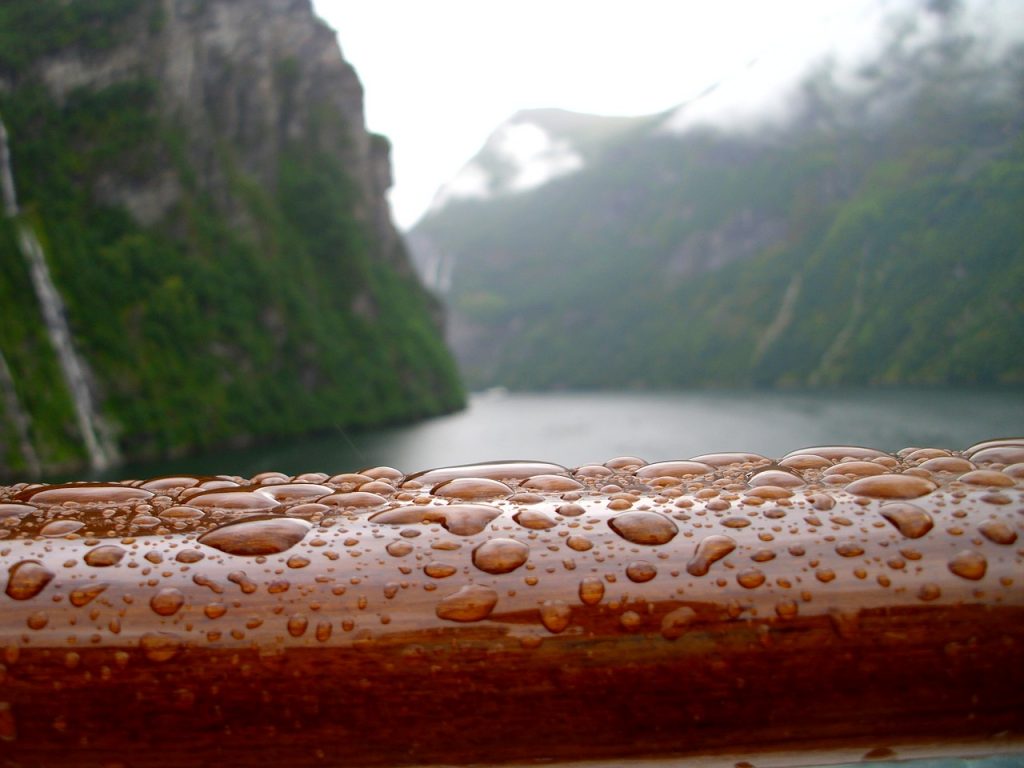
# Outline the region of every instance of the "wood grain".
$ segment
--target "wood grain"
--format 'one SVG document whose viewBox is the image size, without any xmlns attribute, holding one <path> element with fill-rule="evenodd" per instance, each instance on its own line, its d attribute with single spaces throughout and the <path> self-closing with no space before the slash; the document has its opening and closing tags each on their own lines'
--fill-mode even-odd
<svg viewBox="0 0 1024 768">
<path fill-rule="evenodd" d="M 1024 522 L 1024 441 L 1006 439 L 959 452 L 910 448 L 897 455 L 843 446 L 800 450 L 775 462 L 750 454 L 720 454 L 650 465 L 629 457 L 570 470 L 542 462 L 479 465 L 410 476 L 382 467 L 340 475 L 162 478 L 113 484 L 17 485 L 0 490 L 0 650 L 0 757 L 2 765 L 345 765 L 452 764 L 710 755 L 796 754 L 829 748 L 881 749 L 893 743 L 1015 745 L 1024 730 L 1024 551 L 1018 538 Z"/>
</svg>

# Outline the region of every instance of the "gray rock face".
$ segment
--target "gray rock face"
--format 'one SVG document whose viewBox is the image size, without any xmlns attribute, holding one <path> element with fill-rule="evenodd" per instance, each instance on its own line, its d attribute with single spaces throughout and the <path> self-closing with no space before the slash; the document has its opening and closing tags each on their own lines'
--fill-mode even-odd
<svg viewBox="0 0 1024 768">
<path fill-rule="evenodd" d="M 227 167 L 220 157 L 223 145 L 232 147 L 238 172 L 266 187 L 275 185 L 279 153 L 288 140 L 300 140 L 341 159 L 358 187 L 357 216 L 373 227 L 387 259 L 405 261 L 395 253 L 398 241 L 383 194 L 390 185 L 389 147 L 386 141 L 372 136 L 365 130 L 362 88 L 355 70 L 343 59 L 334 31 L 314 15 L 310 0 L 148 0 L 120 24 L 118 44 L 101 52 L 66 49 L 36 62 L 35 72 L 59 102 L 79 88 L 97 89 L 142 76 L 156 82 L 162 115 L 186 130 L 188 163 L 197 173 L 199 186 L 210 196 L 219 213 L 244 231 L 253 227 L 249 214 L 231 192 Z M 143 225 L 159 222 L 178 202 L 181 182 L 171 170 L 145 180 L 104 177 L 93 190 L 101 200 L 127 208 Z"/>
</svg>

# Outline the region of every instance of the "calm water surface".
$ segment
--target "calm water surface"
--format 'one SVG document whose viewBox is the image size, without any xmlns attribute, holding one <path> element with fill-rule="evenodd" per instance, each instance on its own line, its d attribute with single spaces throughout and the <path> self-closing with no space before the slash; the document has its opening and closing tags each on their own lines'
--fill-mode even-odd
<svg viewBox="0 0 1024 768">
<path fill-rule="evenodd" d="M 139 477 L 178 472 L 251 475 L 269 469 L 293 474 L 309 471 L 338 472 L 384 464 L 409 472 L 437 466 L 500 459 L 541 459 L 573 466 L 627 454 L 653 461 L 687 457 L 714 451 L 743 450 L 777 457 L 799 447 L 827 444 L 857 444 L 893 451 L 909 446 L 937 446 L 958 449 L 987 438 L 1024 434 L 1024 392 L 882 391 L 798 393 L 725 391 L 721 392 L 485 394 L 472 396 L 468 410 L 407 427 L 357 433 L 340 431 L 332 435 L 172 461 L 124 466 L 107 473 L 107 477 Z"/>
</svg>

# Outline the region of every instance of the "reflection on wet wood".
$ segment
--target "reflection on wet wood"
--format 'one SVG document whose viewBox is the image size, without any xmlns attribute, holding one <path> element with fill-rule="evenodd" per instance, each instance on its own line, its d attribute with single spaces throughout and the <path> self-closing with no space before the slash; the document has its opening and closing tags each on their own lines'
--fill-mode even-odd
<svg viewBox="0 0 1024 768">
<path fill-rule="evenodd" d="M 163 478 L 115 484 L 18 485 L 0 490 L 0 758 L 8 765 L 259 765 L 376 765 L 590 759 L 760 754 L 863 745 L 863 754 L 896 743 L 1015 742 L 1024 732 L 1024 550 L 1017 539 L 1024 523 L 1024 440 L 993 441 L 959 453 L 912 448 L 897 454 L 839 446 L 799 450 L 776 462 L 751 454 L 717 454 L 651 465 L 629 456 L 572 470 L 541 462 L 478 465 L 407 476 L 386 466 L 340 475 Z"/>
</svg>

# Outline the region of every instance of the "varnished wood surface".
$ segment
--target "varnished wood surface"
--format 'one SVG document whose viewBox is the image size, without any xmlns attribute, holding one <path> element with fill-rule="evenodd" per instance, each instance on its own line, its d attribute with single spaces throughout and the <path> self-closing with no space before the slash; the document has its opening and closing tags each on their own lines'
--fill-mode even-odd
<svg viewBox="0 0 1024 768">
<path fill-rule="evenodd" d="M 932 752 L 967 742 L 1011 750 L 1024 732 L 1024 513 L 1024 445 L 1012 439 L 963 451 L 909 450 L 895 456 L 856 448 L 806 449 L 775 462 L 752 455 L 716 455 L 650 465 L 623 458 L 570 471 L 555 465 L 511 463 L 442 470 L 408 477 L 386 467 L 328 477 L 187 478 L 59 487 L 19 485 L 0 490 L 0 650 L 0 765 L 363 765 L 452 764 L 658 758 L 663 763 L 760 755 L 865 754 L 894 745 L 934 745 Z"/>
</svg>

